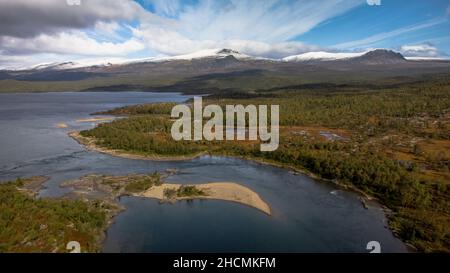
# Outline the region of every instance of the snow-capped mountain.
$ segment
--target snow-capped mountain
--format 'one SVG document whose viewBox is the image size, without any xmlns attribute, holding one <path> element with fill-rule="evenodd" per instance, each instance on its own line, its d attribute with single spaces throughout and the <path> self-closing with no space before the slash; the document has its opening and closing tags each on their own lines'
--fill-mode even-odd
<svg viewBox="0 0 450 273">
<path fill-rule="evenodd" d="M 36 71 L 51 70 L 64 70 L 81 68 L 95 66 L 109 66 L 113 65 L 111 61 L 106 61 L 93 60 L 89 61 L 69 62 L 56 63 L 58 62 L 52 63 L 46 63 L 33 66 L 25 68 L 19 69 L 17 70 L 32 70 Z M 114 63 L 121 64 L 119 60 Z M 124 63 L 124 61 L 121 62 Z"/>
<path fill-rule="evenodd" d="M 367 52 L 355 53 L 336 53 L 320 51 L 321 52 L 310 52 L 302 54 L 290 56 L 280 59 L 272 59 L 247 55 L 232 49 L 225 49 L 217 48 L 215 49 L 206 49 L 187 54 L 172 56 L 153 57 L 147 58 L 127 60 L 128 59 L 98 60 L 80 60 L 76 62 L 66 62 L 58 63 L 40 64 L 32 67 L 20 69 L 18 70 L 63 70 L 74 69 L 97 66 L 98 67 L 106 67 L 116 65 L 126 65 L 142 63 L 159 63 L 175 61 L 189 61 L 205 59 L 223 59 L 229 57 L 233 57 L 237 60 L 243 61 L 250 60 L 261 60 L 277 62 L 295 62 L 318 61 L 328 61 L 348 59 L 361 56 Z"/>
<path fill-rule="evenodd" d="M 376 49 L 370 51 L 355 53 L 345 53 L 317 52 L 310 52 L 298 55 L 290 56 L 282 59 L 282 61 L 287 62 L 294 62 L 298 63 L 305 62 L 314 62 L 315 64 L 323 62 L 335 62 L 344 63 L 352 65 L 362 64 L 363 65 L 384 65 L 404 63 L 408 60 L 400 53 L 391 50 L 383 49 Z"/>
<path fill-rule="evenodd" d="M 381 49 L 374 49 L 374 50 L 362 52 L 354 52 L 350 53 L 344 52 L 324 52 L 326 51 L 310 52 L 286 57 L 281 59 L 282 61 L 287 62 L 309 62 L 313 61 L 317 62 L 322 61 L 337 61 L 350 60 L 361 57 L 365 56 L 365 58 L 384 58 L 384 61 L 389 62 L 388 60 L 405 60 L 446 60 L 442 58 L 416 57 L 404 57 L 399 53 L 391 50 Z"/>
<path fill-rule="evenodd" d="M 358 53 L 311 52 L 287 57 L 282 59 L 268 59 L 250 56 L 231 49 L 210 49 L 183 55 L 167 57 L 155 57 L 139 59 L 102 59 L 80 60 L 73 62 L 67 62 L 43 64 L 26 69 L 0 70 L 0 80 L 12 80 L 32 82 L 39 81 L 76 81 L 90 79 L 101 79 L 105 86 L 93 86 L 99 90 L 117 90 L 132 89 L 160 90 L 164 88 L 173 91 L 198 90 L 202 92 L 206 90 L 215 90 L 228 84 L 228 79 L 234 79 L 230 82 L 236 83 L 235 79 L 246 78 L 242 82 L 252 79 L 256 81 L 267 76 L 276 78 L 282 75 L 289 78 L 305 77 L 327 75 L 335 71 L 339 77 L 344 73 L 369 73 L 379 75 L 385 75 L 389 69 L 389 76 L 397 75 L 402 76 L 425 71 L 448 71 L 450 60 L 408 60 L 401 54 L 390 50 L 380 49 Z M 144 79 L 152 84 L 145 85 L 137 84 L 117 84 L 117 79 L 131 78 Z M 185 78 L 174 86 L 161 87 L 161 82 L 170 81 L 178 78 Z"/>
<path fill-rule="evenodd" d="M 121 59 L 121 58 L 106 60 L 101 60 L 97 59 L 91 60 L 80 60 L 76 62 L 71 61 L 58 63 L 59 62 L 38 64 L 30 67 L 25 67 L 15 70 L 33 70 L 37 71 L 42 70 L 65 70 L 97 66 L 95 67 L 106 67 L 116 65 L 126 65 L 140 63 L 147 63 L 152 62 L 156 63 L 161 62 L 180 61 L 182 60 L 189 61 L 201 59 L 222 59 L 231 56 L 238 60 L 261 59 L 265 59 L 263 58 L 253 57 L 231 49 L 206 49 L 187 54 L 172 56 L 155 57 L 136 59 Z"/>
<path fill-rule="evenodd" d="M 404 63 L 410 60 L 423 61 L 423 58 L 405 58 L 399 53 L 390 50 L 380 49 L 364 52 L 329 52 L 323 51 L 311 52 L 290 56 L 280 59 L 271 59 L 247 55 L 232 49 L 216 49 L 202 50 L 188 54 L 173 56 L 154 57 L 138 59 L 125 59 L 121 58 L 81 60 L 57 63 L 41 64 L 31 67 L 12 70 L 13 71 L 30 71 L 34 72 L 59 71 L 82 71 L 89 72 L 124 68 L 133 65 L 144 65 L 144 64 L 156 66 L 160 64 L 169 65 L 174 61 L 176 66 L 178 62 L 184 62 L 186 66 L 195 65 L 196 69 L 200 68 L 217 69 L 222 67 L 247 66 L 251 65 L 254 67 L 262 66 L 270 64 L 277 65 L 289 64 L 296 65 L 308 64 L 323 65 L 343 64 L 348 65 L 370 65 L 395 64 Z M 437 61 L 441 59 L 431 59 Z"/>
<path fill-rule="evenodd" d="M 229 49 L 204 49 L 206 50 L 202 50 L 188 54 L 174 56 L 168 57 L 162 57 L 150 59 L 152 61 L 156 61 L 163 62 L 161 61 L 183 60 L 190 60 L 206 58 L 224 58 L 228 56 L 232 56 L 236 58 L 237 59 L 247 59 L 254 58 L 248 55 L 244 54 L 243 54 L 235 50 Z"/>
<path fill-rule="evenodd" d="M 62 63 L 51 63 L 41 64 L 31 67 L 32 70 L 36 70 L 51 69 L 68 69 L 73 68 L 76 64 L 73 62 L 64 62 Z"/>
</svg>

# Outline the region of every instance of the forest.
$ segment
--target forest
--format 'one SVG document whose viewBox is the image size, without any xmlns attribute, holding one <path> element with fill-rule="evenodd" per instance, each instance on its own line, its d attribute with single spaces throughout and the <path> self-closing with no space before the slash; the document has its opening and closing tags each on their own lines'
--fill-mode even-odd
<svg viewBox="0 0 450 273">
<path fill-rule="evenodd" d="M 0 253 L 21 252 L 25 253 L 36 252 L 45 252 L 49 253 L 60 252 L 70 252 L 65 248 L 68 241 L 76 241 L 80 243 L 82 252 L 96 252 L 100 250 L 103 233 L 108 224 L 110 213 L 113 209 L 112 205 L 98 200 L 89 201 L 49 198 L 37 198 L 23 187 L 34 179 L 26 178 L 8 182 L 0 183 Z"/>
</svg>

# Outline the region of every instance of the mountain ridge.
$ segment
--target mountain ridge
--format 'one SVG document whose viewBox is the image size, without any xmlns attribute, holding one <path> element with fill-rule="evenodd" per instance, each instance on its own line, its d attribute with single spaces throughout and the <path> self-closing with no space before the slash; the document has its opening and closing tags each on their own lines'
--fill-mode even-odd
<svg viewBox="0 0 450 273">
<path fill-rule="evenodd" d="M 222 90 L 249 90 L 302 85 L 301 84 L 323 82 L 340 83 L 348 81 L 360 81 L 365 82 L 385 78 L 391 78 L 395 81 L 399 81 L 419 75 L 434 73 L 450 74 L 450 61 L 440 60 L 408 60 L 399 53 L 393 51 L 380 49 L 361 53 L 349 53 L 311 52 L 298 55 L 287 60 L 252 57 L 232 49 L 221 48 L 201 51 L 190 54 L 168 57 L 158 57 L 113 63 L 108 61 L 100 64 L 87 66 L 74 62 L 54 63 L 40 66 L 26 70 L 0 70 L 0 80 L 6 80 L 0 88 L 6 92 L 13 89 L 23 91 L 50 90 L 65 90 L 69 91 L 84 90 L 175 90 L 183 92 L 202 92 Z"/>
<path fill-rule="evenodd" d="M 239 51 L 227 48 L 216 48 L 214 49 L 206 49 L 187 54 L 172 56 L 154 57 L 130 60 L 115 61 L 107 60 L 94 63 L 83 63 L 72 61 L 68 61 L 57 63 L 41 64 L 26 68 L 12 70 L 10 69 L 0 69 L 0 71 L 28 71 L 60 70 L 85 69 L 99 67 L 105 67 L 129 65 L 144 63 L 161 63 L 177 61 L 196 61 L 204 59 L 223 59 L 231 56 L 240 61 L 262 61 L 278 63 L 312 63 L 342 61 L 352 61 L 357 63 L 370 65 L 383 64 L 394 64 L 410 60 L 404 57 L 401 53 L 385 49 L 378 49 L 362 52 L 338 52 L 316 51 L 293 55 L 278 59 L 258 57 L 240 53 Z M 419 58 L 415 57 L 410 59 L 420 61 L 424 60 L 445 61 L 447 59 L 437 58 L 430 59 L 428 58 Z"/>
</svg>

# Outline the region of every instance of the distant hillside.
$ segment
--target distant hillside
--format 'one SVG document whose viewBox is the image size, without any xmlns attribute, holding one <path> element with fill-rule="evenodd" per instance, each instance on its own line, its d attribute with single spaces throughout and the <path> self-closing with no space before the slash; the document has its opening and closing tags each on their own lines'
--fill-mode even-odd
<svg viewBox="0 0 450 273">
<path fill-rule="evenodd" d="M 407 63 L 407 61 L 403 56 L 402 54 L 394 52 L 395 51 L 380 49 L 376 49 L 378 50 L 371 51 L 364 54 L 364 55 L 353 58 L 349 61 L 356 63 L 368 65 L 383 65 L 400 64 Z"/>
<path fill-rule="evenodd" d="M 119 90 L 179 91 L 193 93 L 207 93 L 223 91 L 250 91 L 308 84 L 329 83 L 339 84 L 353 82 L 370 83 L 381 79 L 391 83 L 413 81 L 420 77 L 432 74 L 450 74 L 450 61 L 442 60 L 408 60 L 400 54 L 389 50 L 379 49 L 363 53 L 345 53 L 313 52 L 292 56 L 279 60 L 252 57 L 231 49 L 213 49 L 178 56 L 142 59 L 115 64 L 107 62 L 100 64 L 86 66 L 73 62 L 56 63 L 38 66 L 23 70 L 0 70 L 0 92 L 41 91 Z"/>
</svg>

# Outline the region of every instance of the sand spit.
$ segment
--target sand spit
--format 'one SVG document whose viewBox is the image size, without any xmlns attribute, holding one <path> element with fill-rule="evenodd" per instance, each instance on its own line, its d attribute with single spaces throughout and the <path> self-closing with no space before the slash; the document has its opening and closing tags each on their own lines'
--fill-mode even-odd
<svg viewBox="0 0 450 273">
<path fill-rule="evenodd" d="M 143 192 L 135 195 L 141 197 L 154 198 L 165 201 L 173 201 L 191 199 L 211 199 L 222 200 L 240 203 L 257 209 L 271 216 L 271 210 L 268 204 L 262 200 L 260 196 L 247 187 L 231 182 L 215 182 L 213 183 L 198 184 L 192 185 L 197 189 L 203 191 L 206 195 L 186 196 L 181 196 L 183 197 L 176 196 L 171 199 L 167 199 L 164 192 L 167 189 L 177 190 L 183 185 L 179 184 L 172 184 L 166 183 L 159 186 L 154 186 Z"/>
<path fill-rule="evenodd" d="M 80 123 L 84 122 L 93 122 L 106 121 L 110 121 L 114 119 L 115 118 L 109 117 L 105 117 L 101 118 L 91 118 L 79 119 L 75 121 Z"/>
<path fill-rule="evenodd" d="M 95 139 L 87 137 L 82 136 L 78 131 L 74 131 L 67 134 L 71 137 L 86 148 L 86 149 L 106 154 L 123 158 L 132 159 L 146 160 L 161 161 L 178 161 L 194 159 L 206 154 L 206 152 L 201 153 L 189 156 L 170 156 L 148 155 L 142 155 L 126 152 L 127 151 L 109 149 L 107 148 L 101 147 L 95 144 Z"/>
</svg>

